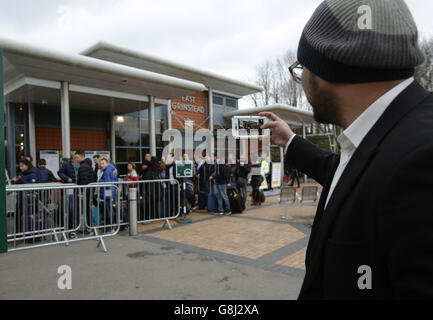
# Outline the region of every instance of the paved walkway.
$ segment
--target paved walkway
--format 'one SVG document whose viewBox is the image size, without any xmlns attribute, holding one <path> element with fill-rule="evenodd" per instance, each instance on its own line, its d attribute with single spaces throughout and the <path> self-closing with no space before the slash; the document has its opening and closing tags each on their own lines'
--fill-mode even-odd
<svg viewBox="0 0 433 320">
<path fill-rule="evenodd" d="M 106 255 L 96 247 L 95 241 L 87 241 L 73 244 L 69 247 L 54 246 L 0 255 L 0 299 L 7 299 L 141 299 L 293 299 L 297 297 L 305 273 L 304 258 L 311 225 L 316 207 L 290 207 L 290 214 L 295 220 L 285 221 L 280 218 L 284 213 L 284 208 L 278 205 L 278 196 L 272 196 L 261 206 L 252 206 L 248 203 L 245 213 L 228 216 L 215 216 L 204 211 L 197 211 L 187 216 L 194 221 L 189 224 L 180 224 L 173 222 L 173 230 L 162 229 L 163 221 L 139 226 L 139 236 L 130 238 L 127 231 L 105 241 L 109 251 Z M 73 290 L 59 290 L 57 286 L 57 267 L 64 264 L 71 266 L 73 274 Z"/>
</svg>

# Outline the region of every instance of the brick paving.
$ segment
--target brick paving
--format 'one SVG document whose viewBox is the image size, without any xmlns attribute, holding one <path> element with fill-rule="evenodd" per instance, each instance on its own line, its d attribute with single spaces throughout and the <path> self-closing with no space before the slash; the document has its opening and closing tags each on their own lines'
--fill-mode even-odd
<svg viewBox="0 0 433 320">
<path fill-rule="evenodd" d="M 155 222 L 145 225 L 139 225 L 139 238 L 156 243 L 168 245 L 219 258 L 255 266 L 270 270 L 276 271 L 303 277 L 305 270 L 305 253 L 309 235 L 309 228 L 314 218 L 316 207 L 310 206 L 300 206 L 290 207 L 289 215 L 295 219 L 288 221 L 280 219 L 285 212 L 285 208 L 279 206 L 278 201 L 279 195 L 267 197 L 262 206 L 251 206 L 250 196 L 247 202 L 247 208 L 243 214 L 234 214 L 230 216 L 216 216 L 206 211 L 197 210 L 186 216 L 193 221 L 188 224 L 180 224 L 171 219 L 172 230 L 162 228 L 164 221 Z"/>
<path fill-rule="evenodd" d="M 300 250 L 285 258 L 281 260 L 276 262 L 276 264 L 294 268 L 299 269 L 305 270 L 305 262 L 306 248 L 304 248 Z"/>
</svg>

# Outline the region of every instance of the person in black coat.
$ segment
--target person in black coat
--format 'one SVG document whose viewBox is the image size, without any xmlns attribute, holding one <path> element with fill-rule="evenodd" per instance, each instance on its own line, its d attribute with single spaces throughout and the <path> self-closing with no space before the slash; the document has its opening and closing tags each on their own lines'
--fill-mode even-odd
<svg viewBox="0 0 433 320">
<path fill-rule="evenodd" d="M 231 215 L 231 209 L 230 204 L 227 193 L 227 185 L 229 182 L 230 177 L 229 176 L 229 172 L 228 168 L 223 159 L 219 159 L 215 156 L 213 168 L 210 178 L 215 184 L 214 188 L 217 199 L 218 205 L 217 213 L 220 215 L 224 214 Z M 223 212 L 223 202 L 225 207 L 225 212 Z"/>
<path fill-rule="evenodd" d="M 245 206 L 247 199 L 247 194 L 248 176 L 251 170 L 251 168 L 249 164 L 246 159 L 243 156 L 238 162 L 236 175 L 238 188 L 242 195 L 244 204 Z"/>
<path fill-rule="evenodd" d="M 261 198 L 260 194 L 261 192 L 260 187 L 264 179 L 263 175 L 261 173 L 261 162 L 260 160 L 252 166 L 251 171 L 251 176 L 252 196 L 252 204 L 255 205 L 261 205 Z"/>
<path fill-rule="evenodd" d="M 323 186 L 306 253 L 306 272 L 299 299 L 304 300 L 331 299 L 432 299 L 433 293 L 433 94 L 425 90 L 413 77 L 415 67 L 422 63 L 423 57 L 417 43 L 417 28 L 404 1 L 375 1 L 378 5 L 375 9 L 376 21 L 381 21 L 381 31 L 376 27 L 366 33 L 357 31 L 352 33 L 339 24 L 342 20 L 355 21 L 357 2 L 333 1 L 332 11 L 325 3 L 321 5 L 308 23 L 301 39 L 296 68 L 303 71 L 301 78 L 293 72 L 295 81 L 301 79 L 305 93 L 313 108 L 316 122 L 339 125 L 343 130 L 338 139 L 341 149 L 340 154 L 325 150 L 294 134 L 287 123 L 272 113 L 259 113 L 271 119 L 262 129 L 271 129 L 271 141 L 286 150 L 285 159 L 287 166 L 296 168 L 314 179 Z M 319 43 L 331 49 L 338 38 L 338 51 L 330 59 L 332 49 L 321 51 L 315 45 Z M 332 17 L 342 11 L 351 16 Z M 335 37 L 335 31 L 344 32 L 345 37 Z M 313 38 L 314 42 L 306 42 L 307 34 Z M 341 58 L 353 57 L 351 61 Z"/>
<path fill-rule="evenodd" d="M 91 183 L 95 182 L 94 177 L 94 173 L 91 160 L 87 158 L 84 158 L 84 154 L 80 155 L 81 154 L 78 154 L 79 158 L 78 162 L 79 162 L 80 166 L 78 170 L 77 177 L 77 184 L 80 185 L 87 185 Z"/>
<path fill-rule="evenodd" d="M 78 185 L 87 185 L 96 182 L 94 179 L 94 172 L 92 166 L 92 161 L 85 157 L 85 153 L 82 149 L 75 152 L 74 157 L 76 162 L 79 163 L 79 166 L 76 179 Z M 87 207 L 86 214 L 87 222 L 91 221 L 91 209 L 90 205 L 93 201 L 93 197 L 91 194 L 91 189 L 87 187 L 86 192 L 86 196 L 87 202 L 82 204 Z M 90 228 L 84 228 L 84 223 L 82 226 L 83 232 L 87 234 L 91 232 Z"/>
</svg>

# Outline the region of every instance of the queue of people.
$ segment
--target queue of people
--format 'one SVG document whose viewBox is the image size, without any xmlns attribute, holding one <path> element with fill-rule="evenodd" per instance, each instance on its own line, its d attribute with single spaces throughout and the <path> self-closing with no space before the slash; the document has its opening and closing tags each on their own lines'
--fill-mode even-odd
<svg viewBox="0 0 433 320">
<path fill-rule="evenodd" d="M 193 176 L 189 178 L 176 178 L 175 157 L 171 154 L 159 160 L 147 153 L 143 162 L 139 167 L 135 162 L 128 162 L 126 175 L 122 172 L 125 181 L 131 181 L 126 186 L 125 197 L 128 198 L 128 188 L 137 186 L 136 181 L 168 180 L 165 185 L 159 184 L 145 183 L 140 187 L 139 202 L 140 207 L 138 219 L 142 221 L 153 220 L 157 217 L 174 216 L 186 207 L 186 214 L 196 209 L 205 209 L 218 215 L 230 215 L 234 213 L 240 213 L 245 209 L 248 196 L 247 191 L 248 182 L 251 181 L 252 194 L 251 192 L 252 205 L 261 205 L 265 200 L 261 186 L 264 179 L 268 180 L 271 164 L 269 159 L 260 159 L 251 165 L 246 158 L 242 157 L 238 160 L 230 153 L 227 162 L 215 156 L 212 162 L 208 155 L 200 163 L 196 163 L 193 167 Z M 30 155 L 19 161 L 20 174 L 12 179 L 12 183 L 25 184 L 59 182 L 86 185 L 96 182 L 106 183 L 119 181 L 119 174 L 117 168 L 108 158 L 98 155 L 93 156 L 93 167 L 91 159 L 86 158 L 84 150 L 79 150 L 69 159 L 63 158 L 58 173 L 59 179 L 47 168 L 45 159 L 39 159 L 37 167 L 33 166 L 33 160 Z M 115 223 L 115 187 L 104 187 L 97 190 L 93 195 L 88 194 L 88 198 L 92 202 L 92 211 L 98 210 L 107 217 L 110 225 Z M 74 209 L 77 205 L 73 194 L 69 194 L 69 228 L 73 230 L 77 219 Z M 129 221 L 128 209 L 121 206 L 122 221 Z M 93 219 L 91 210 L 87 210 L 87 222 Z M 186 152 L 181 158 L 185 161 L 190 161 L 189 156 Z M 93 232 L 88 227 L 83 233 Z M 72 231 L 71 238 L 75 236 Z M 180 192 L 180 198 L 176 196 Z M 101 223 L 95 220 L 95 224 Z"/>
</svg>

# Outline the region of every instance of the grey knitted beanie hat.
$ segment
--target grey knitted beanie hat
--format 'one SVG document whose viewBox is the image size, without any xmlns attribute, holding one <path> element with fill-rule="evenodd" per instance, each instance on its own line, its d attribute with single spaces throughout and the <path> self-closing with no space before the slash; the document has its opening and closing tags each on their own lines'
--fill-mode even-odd
<svg viewBox="0 0 433 320">
<path fill-rule="evenodd" d="M 405 79 L 414 75 L 415 67 L 423 63 L 425 57 L 418 47 L 418 31 L 413 18 L 404 0 L 325 0 L 316 10 L 304 29 L 301 38 L 298 49 L 298 61 L 314 74 L 328 81 L 342 83 L 357 83 Z"/>
</svg>

